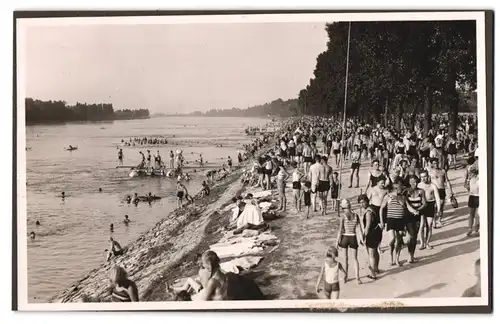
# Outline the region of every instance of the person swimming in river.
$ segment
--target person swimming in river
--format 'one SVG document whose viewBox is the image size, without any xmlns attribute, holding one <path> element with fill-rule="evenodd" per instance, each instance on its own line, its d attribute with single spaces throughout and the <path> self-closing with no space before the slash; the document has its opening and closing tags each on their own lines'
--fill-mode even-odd
<svg viewBox="0 0 500 324">
<path fill-rule="evenodd" d="M 140 203 L 140 198 L 139 198 L 137 193 L 134 193 L 133 203 L 136 205 L 138 205 L 139 201 Z"/>
<path fill-rule="evenodd" d="M 36 226 L 40 226 L 41 225 L 40 221 L 37 220 L 35 224 Z"/>
<path fill-rule="evenodd" d="M 36 235 L 34 231 L 30 232 L 29 236 L 31 240 L 34 240 L 36 236 Z"/>
<path fill-rule="evenodd" d="M 61 198 L 64 200 L 66 197 L 64 190 L 61 194 Z"/>
<path fill-rule="evenodd" d="M 107 261 L 109 261 L 113 256 L 115 257 L 120 256 L 124 254 L 124 251 L 119 243 L 112 238 L 114 237 L 110 237 L 109 242 L 110 240 L 111 245 L 110 249 L 108 251 Z"/>
<path fill-rule="evenodd" d="M 114 226 L 112 222 L 110 225 L 110 232 L 113 233 L 114 231 Z"/>
<path fill-rule="evenodd" d="M 126 226 L 128 226 L 130 222 L 129 216 L 127 215 L 126 214 L 123 221 Z"/>
<path fill-rule="evenodd" d="M 133 198 L 129 195 L 127 195 L 125 199 L 125 200 L 129 205 L 131 203 L 132 199 Z"/>
</svg>

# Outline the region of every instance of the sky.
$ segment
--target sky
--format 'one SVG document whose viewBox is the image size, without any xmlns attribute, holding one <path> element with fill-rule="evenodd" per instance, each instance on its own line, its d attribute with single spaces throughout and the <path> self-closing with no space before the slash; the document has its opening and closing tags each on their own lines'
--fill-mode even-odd
<svg viewBox="0 0 500 324">
<path fill-rule="evenodd" d="M 184 113 L 214 109 L 243 108 L 268 102 L 280 98 L 284 100 L 297 97 L 300 90 L 308 84 L 315 68 L 317 55 L 326 49 L 327 37 L 324 22 L 285 22 L 287 23 L 179 24 L 136 25 L 97 25 L 31 26 L 26 29 L 25 58 L 25 63 L 26 97 L 43 100 L 64 100 L 71 104 L 78 102 L 97 103 L 112 103 L 115 109 L 135 109 L 146 108 L 155 113 Z"/>
</svg>

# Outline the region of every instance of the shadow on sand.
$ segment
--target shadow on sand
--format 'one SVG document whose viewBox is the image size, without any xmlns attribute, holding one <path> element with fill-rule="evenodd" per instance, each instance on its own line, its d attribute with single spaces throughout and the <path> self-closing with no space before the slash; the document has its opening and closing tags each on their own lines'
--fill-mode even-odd
<svg viewBox="0 0 500 324">
<path fill-rule="evenodd" d="M 445 260 L 449 258 L 456 257 L 462 255 L 471 253 L 479 249 L 479 239 L 473 239 L 475 240 L 468 241 L 455 246 L 449 247 L 444 249 L 440 252 L 420 259 L 416 263 L 410 264 L 407 263 L 400 267 L 388 269 L 382 273 L 380 277 L 382 277 L 399 273 L 403 271 L 410 270 L 422 266 Z"/>
<path fill-rule="evenodd" d="M 423 294 L 430 292 L 430 291 L 440 289 L 446 286 L 448 284 L 443 283 L 439 283 L 430 286 L 424 289 L 414 291 L 397 296 L 396 298 L 412 298 L 421 296 Z"/>
</svg>

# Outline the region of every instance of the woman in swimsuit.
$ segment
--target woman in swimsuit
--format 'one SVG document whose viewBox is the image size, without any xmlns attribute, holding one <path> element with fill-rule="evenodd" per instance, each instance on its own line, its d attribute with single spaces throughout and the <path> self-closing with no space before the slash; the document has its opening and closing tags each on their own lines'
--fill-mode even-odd
<svg viewBox="0 0 500 324">
<path fill-rule="evenodd" d="M 289 175 L 286 171 L 282 162 L 280 162 L 278 166 L 279 170 L 277 176 L 277 186 L 279 197 L 280 205 L 280 209 L 279 207 L 278 211 L 286 211 L 286 203 L 287 203 L 285 191 L 286 187 L 286 180 L 288 179 Z"/>
<path fill-rule="evenodd" d="M 381 178 L 387 179 L 388 177 L 385 173 L 385 172 L 380 170 L 380 164 L 379 160 L 373 160 L 372 163 L 372 168 L 369 172 L 369 175 L 367 184 L 365 190 L 365 194 L 366 194 L 369 188 L 376 186 Z"/>
<path fill-rule="evenodd" d="M 336 246 L 344 249 L 344 257 L 346 264 L 345 269 L 347 275 L 348 272 L 348 250 L 352 250 L 352 256 L 354 259 L 355 272 L 358 284 L 362 283 L 360 279 L 359 272 L 358 249 L 358 238 L 355 230 L 359 227 L 361 232 L 361 235 L 364 241 L 364 234 L 360 223 L 359 216 L 352 212 L 350 203 L 347 199 L 343 199 L 340 205 L 344 213 L 343 217 L 341 219 L 336 243 L 337 242 Z M 344 283 L 346 283 L 348 279 L 346 274 L 344 278 Z"/>
<path fill-rule="evenodd" d="M 407 213 L 406 224 L 406 228 L 408 232 L 410 237 L 408 245 L 409 259 L 408 263 L 414 263 L 415 261 L 414 255 L 417 243 L 417 238 L 420 225 L 420 220 L 423 215 L 423 211 L 426 207 L 425 192 L 421 189 L 417 187 L 419 179 L 416 175 L 411 175 L 409 181 L 410 187 L 406 190 L 405 194 L 407 198 L 407 203 L 414 209 L 419 213 L 415 215 L 409 212 Z"/>
<path fill-rule="evenodd" d="M 110 279 L 112 286 L 111 302 L 138 302 L 139 300 L 137 287 L 135 283 L 129 279 L 127 273 L 123 268 L 119 266 L 115 266 L 112 270 L 110 274 Z"/>
<path fill-rule="evenodd" d="M 383 213 L 386 209 L 387 215 L 387 230 L 390 234 L 391 238 L 389 244 L 391 251 L 391 265 L 399 264 L 397 266 L 402 266 L 399 260 L 400 253 L 403 246 L 403 235 L 406 228 L 406 220 L 405 220 L 408 211 L 415 215 L 419 215 L 419 212 L 412 208 L 407 202 L 407 198 L 403 193 L 403 188 L 401 180 L 397 177 L 393 183 L 393 190 L 385 196 L 382 202 L 380 210 L 380 219 L 383 219 Z M 394 250 L 396 253 L 396 262 L 394 262 Z"/>
<path fill-rule="evenodd" d="M 333 299 L 338 299 L 340 291 L 339 278 L 339 271 L 343 272 L 345 277 L 347 277 L 347 273 L 342 266 L 341 263 L 336 260 L 338 256 L 338 251 L 335 247 L 331 247 L 327 252 L 324 264 L 323 264 L 319 274 L 316 286 L 316 291 L 320 298 Z M 321 290 L 320 287 L 321 281 L 324 281 L 323 294 L 320 294 Z"/>
</svg>

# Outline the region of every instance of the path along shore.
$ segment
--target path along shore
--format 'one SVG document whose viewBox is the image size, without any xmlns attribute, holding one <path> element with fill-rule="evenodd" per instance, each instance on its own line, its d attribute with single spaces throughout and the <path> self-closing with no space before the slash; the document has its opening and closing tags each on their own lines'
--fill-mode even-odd
<svg viewBox="0 0 500 324">
<path fill-rule="evenodd" d="M 453 209 L 449 202 L 449 190 L 443 216 L 443 227 L 434 230 L 431 242 L 433 249 L 419 250 L 418 244 L 415 255 L 418 262 L 414 264 L 407 263 L 408 253 L 406 246 L 401 253 L 401 261 L 406 262 L 402 267 L 390 266 L 390 252 L 387 248 L 389 237 L 385 231 L 381 245 L 384 249 L 380 259 L 380 268 L 383 272 L 375 281 L 368 278 L 368 255 L 365 247 L 360 246 L 358 250 L 358 258 L 360 266 L 360 276 L 363 284 L 359 285 L 355 279 L 354 268 L 351 257 L 348 276 L 351 280 L 346 283 L 340 282 L 340 299 L 371 298 L 460 297 L 465 289 L 475 284 L 474 263 L 479 257 L 479 238 L 466 237 L 468 226 L 468 194 L 463 186 L 465 169 L 450 170 L 448 174 L 455 196 L 459 203 L 458 209 Z M 336 239 L 339 222 L 338 211 L 332 212 L 331 198 L 329 196 L 329 210 L 326 216 L 321 215 L 318 202 L 318 212 L 310 214 L 310 218 L 306 220 L 304 211 L 297 215 L 293 206 L 292 190 L 290 186 L 286 188 L 287 204 L 287 211 L 281 214 L 285 217 L 270 222 L 272 231 L 281 241 L 280 246 L 263 260 L 255 270 L 252 276 L 269 299 L 317 299 L 315 285 L 328 248 L 333 245 Z M 360 188 L 348 188 L 350 172 L 350 162 L 345 163 L 341 178 L 343 185 L 340 198 L 348 198 L 351 202 L 353 211 L 361 215 L 357 198 L 360 193 L 360 189 L 366 186 L 370 164 L 368 160 L 363 160 L 360 172 Z M 338 260 L 345 265 L 341 249 Z M 329 164 L 333 167 L 334 163 L 330 158 Z M 335 166 L 333 171 L 339 171 Z"/>
</svg>

